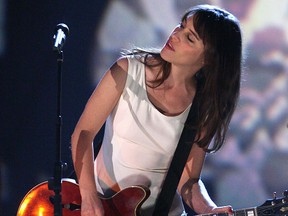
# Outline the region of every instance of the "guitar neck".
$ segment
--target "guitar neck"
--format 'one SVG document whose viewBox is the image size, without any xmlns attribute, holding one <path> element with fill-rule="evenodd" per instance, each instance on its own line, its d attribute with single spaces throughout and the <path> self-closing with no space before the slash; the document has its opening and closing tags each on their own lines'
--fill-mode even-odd
<svg viewBox="0 0 288 216">
<path fill-rule="evenodd" d="M 257 215 L 257 211 L 256 209 L 258 208 L 254 207 L 256 208 L 251 208 L 236 210 L 234 210 L 232 215 L 235 216 L 257 216 L 258 214 Z M 232 214 L 226 213 L 209 213 L 211 214 L 207 214 L 195 215 L 198 216 L 228 216 Z"/>
</svg>

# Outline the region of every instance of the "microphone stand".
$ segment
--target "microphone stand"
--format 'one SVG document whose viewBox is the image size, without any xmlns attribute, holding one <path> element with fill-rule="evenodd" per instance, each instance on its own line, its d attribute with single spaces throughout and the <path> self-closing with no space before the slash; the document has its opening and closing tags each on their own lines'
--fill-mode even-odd
<svg viewBox="0 0 288 216">
<path fill-rule="evenodd" d="M 67 168 L 67 164 L 62 162 L 61 159 L 61 149 L 62 127 L 61 106 L 62 82 L 62 72 L 63 56 L 63 52 L 61 49 L 62 47 L 53 50 L 58 52 L 57 53 L 58 75 L 58 83 L 57 104 L 57 125 L 56 140 L 57 138 L 56 145 L 56 161 L 54 167 L 54 177 L 51 177 L 48 181 L 48 186 L 49 190 L 53 190 L 55 195 L 52 197 L 50 197 L 54 206 L 54 216 L 62 216 L 62 198 L 61 194 L 62 182 L 62 173 L 64 168 Z"/>
</svg>

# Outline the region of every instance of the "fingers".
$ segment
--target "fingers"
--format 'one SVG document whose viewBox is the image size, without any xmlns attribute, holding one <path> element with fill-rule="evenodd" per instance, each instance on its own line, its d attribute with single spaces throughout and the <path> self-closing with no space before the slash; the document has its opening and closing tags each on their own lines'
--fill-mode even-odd
<svg viewBox="0 0 288 216">
<path fill-rule="evenodd" d="M 217 207 L 213 209 L 213 213 L 224 213 L 233 214 L 233 210 L 232 206 L 228 205 L 229 206 L 225 206 Z"/>
</svg>

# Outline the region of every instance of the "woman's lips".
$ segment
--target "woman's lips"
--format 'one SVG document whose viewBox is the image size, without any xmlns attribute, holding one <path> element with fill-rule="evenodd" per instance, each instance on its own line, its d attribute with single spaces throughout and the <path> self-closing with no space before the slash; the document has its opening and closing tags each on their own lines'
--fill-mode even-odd
<svg viewBox="0 0 288 216">
<path fill-rule="evenodd" d="M 172 51 L 175 51 L 174 48 L 171 43 L 170 40 L 168 40 L 165 46 L 166 46 L 166 48 Z"/>
</svg>

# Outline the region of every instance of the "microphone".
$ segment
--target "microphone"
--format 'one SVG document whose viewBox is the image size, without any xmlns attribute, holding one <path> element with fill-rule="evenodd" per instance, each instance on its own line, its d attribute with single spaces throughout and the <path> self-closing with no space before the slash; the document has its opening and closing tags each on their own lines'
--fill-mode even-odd
<svg viewBox="0 0 288 216">
<path fill-rule="evenodd" d="M 60 52 L 62 49 L 64 45 L 66 38 L 67 37 L 69 33 L 69 29 L 67 25 L 63 23 L 61 23 L 56 26 L 54 35 L 53 37 L 54 41 L 53 50 L 56 51 Z"/>
</svg>

